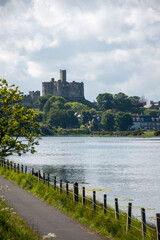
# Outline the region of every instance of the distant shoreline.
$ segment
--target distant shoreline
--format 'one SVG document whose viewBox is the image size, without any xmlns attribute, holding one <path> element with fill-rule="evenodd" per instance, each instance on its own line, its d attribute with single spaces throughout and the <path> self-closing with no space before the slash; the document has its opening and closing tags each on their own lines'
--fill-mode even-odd
<svg viewBox="0 0 160 240">
<path fill-rule="evenodd" d="M 147 132 L 147 131 L 142 134 L 138 135 L 134 135 L 128 132 L 123 132 L 108 134 L 103 134 L 91 133 L 85 134 L 87 133 L 83 134 L 81 133 L 77 134 L 79 133 L 75 134 L 77 133 L 72 134 L 68 133 L 67 135 L 67 133 L 63 134 L 60 134 L 56 133 L 58 134 L 48 135 L 43 135 L 40 137 L 101 137 L 99 138 L 104 137 L 121 137 L 138 138 L 155 138 L 160 137 L 160 136 L 158 136 L 154 135 L 154 131 L 150 132 Z"/>
</svg>

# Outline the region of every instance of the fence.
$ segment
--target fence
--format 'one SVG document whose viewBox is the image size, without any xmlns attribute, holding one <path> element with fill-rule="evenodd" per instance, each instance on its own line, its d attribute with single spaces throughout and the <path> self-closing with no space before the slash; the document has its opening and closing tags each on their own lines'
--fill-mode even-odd
<svg viewBox="0 0 160 240">
<path fill-rule="evenodd" d="M 149 237 L 147 234 L 147 229 L 151 231 L 156 231 L 156 240 L 160 240 L 160 213 L 156 213 L 156 227 L 153 226 L 146 223 L 146 213 L 144 208 L 141 208 L 141 222 L 136 219 L 137 218 L 132 217 L 132 203 L 128 202 L 128 210 L 126 215 L 123 211 L 119 210 L 118 198 L 115 198 L 114 201 L 115 205 L 115 209 L 112 209 L 108 207 L 107 200 L 107 196 L 108 195 L 104 194 L 103 199 L 103 204 L 100 204 L 100 203 L 96 201 L 96 191 L 93 191 L 93 198 L 87 197 L 85 187 L 82 187 L 81 191 L 81 195 L 79 195 L 80 190 L 79 185 L 77 182 L 73 183 L 72 188 L 69 188 L 69 182 L 62 182 L 61 178 L 58 182 L 56 175 L 55 177 L 49 174 L 39 172 L 41 171 L 39 170 L 34 171 L 36 170 L 34 168 L 28 169 L 28 167 L 23 165 L 20 166 L 20 165 L 8 160 L 0 160 L 0 166 L 18 173 L 22 172 L 20 173 L 28 174 L 28 173 L 37 177 L 38 183 L 42 180 L 44 184 L 46 183 L 49 188 L 50 184 L 54 189 L 54 190 L 59 189 L 59 194 L 61 194 L 65 192 L 67 197 L 68 196 L 70 192 L 73 196 L 73 200 L 74 204 L 75 204 L 79 203 L 83 205 L 83 207 L 87 208 L 86 201 L 90 202 L 92 206 L 93 214 L 96 214 L 97 210 L 97 209 L 103 211 L 103 214 L 107 216 L 110 212 L 110 217 L 111 219 L 115 219 L 126 226 L 126 233 L 130 235 L 133 239 L 138 239 L 138 238 L 130 233 L 130 229 L 133 228 L 140 232 L 141 232 L 142 238 Z M 141 228 L 138 228 L 134 223 L 133 225 L 134 221 L 141 225 Z M 122 218 L 119 217 L 123 215 L 123 220 Z M 80 203 L 80 197 L 82 201 Z M 124 221 L 125 217 L 127 221 Z"/>
</svg>

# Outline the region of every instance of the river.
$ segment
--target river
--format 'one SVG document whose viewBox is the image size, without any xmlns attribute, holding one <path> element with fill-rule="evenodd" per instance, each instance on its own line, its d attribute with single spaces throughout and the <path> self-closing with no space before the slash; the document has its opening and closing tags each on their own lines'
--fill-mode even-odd
<svg viewBox="0 0 160 240">
<path fill-rule="evenodd" d="M 129 201 L 133 203 L 133 215 L 140 217 L 140 208 L 143 207 L 146 209 L 147 220 L 152 223 L 155 213 L 160 213 L 160 207 L 159 203 L 160 197 L 160 138 L 132 138 L 88 137 L 44 137 L 38 142 L 41 144 L 35 147 L 37 151 L 34 155 L 28 153 L 20 157 L 16 156 L 12 156 L 9 158 L 15 161 L 15 162 L 34 167 L 48 173 L 50 173 L 65 181 L 73 182 L 77 181 L 88 189 L 88 193 L 92 193 L 92 189 L 97 189 L 97 199 L 102 202 L 102 194 L 106 193 L 110 205 L 114 206 L 114 198 L 118 196 L 120 207 L 125 211 Z"/>
</svg>

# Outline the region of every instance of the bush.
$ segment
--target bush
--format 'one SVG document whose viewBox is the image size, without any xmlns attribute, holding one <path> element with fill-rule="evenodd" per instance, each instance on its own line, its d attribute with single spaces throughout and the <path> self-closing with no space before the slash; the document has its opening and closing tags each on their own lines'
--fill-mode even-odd
<svg viewBox="0 0 160 240">
<path fill-rule="evenodd" d="M 160 130 L 156 130 L 154 134 L 156 136 L 160 136 Z"/>
</svg>

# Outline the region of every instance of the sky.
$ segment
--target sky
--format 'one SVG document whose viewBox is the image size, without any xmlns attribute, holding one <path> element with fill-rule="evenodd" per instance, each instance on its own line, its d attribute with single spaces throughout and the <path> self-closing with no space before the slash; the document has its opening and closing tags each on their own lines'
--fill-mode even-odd
<svg viewBox="0 0 160 240">
<path fill-rule="evenodd" d="M 110 93 L 115 94 L 119 92 L 123 92 L 129 96 L 143 96 L 147 100 L 160 101 L 160 0 L 51 0 L 0 0 L 0 78 L 4 78 L 11 84 L 16 84 L 26 95 L 31 90 L 40 90 L 42 93 L 42 82 L 49 81 L 53 77 L 57 80 L 60 78 L 59 69 L 67 69 L 67 81 L 84 82 L 85 98 L 91 101 L 96 99 L 99 93 Z"/>
</svg>

